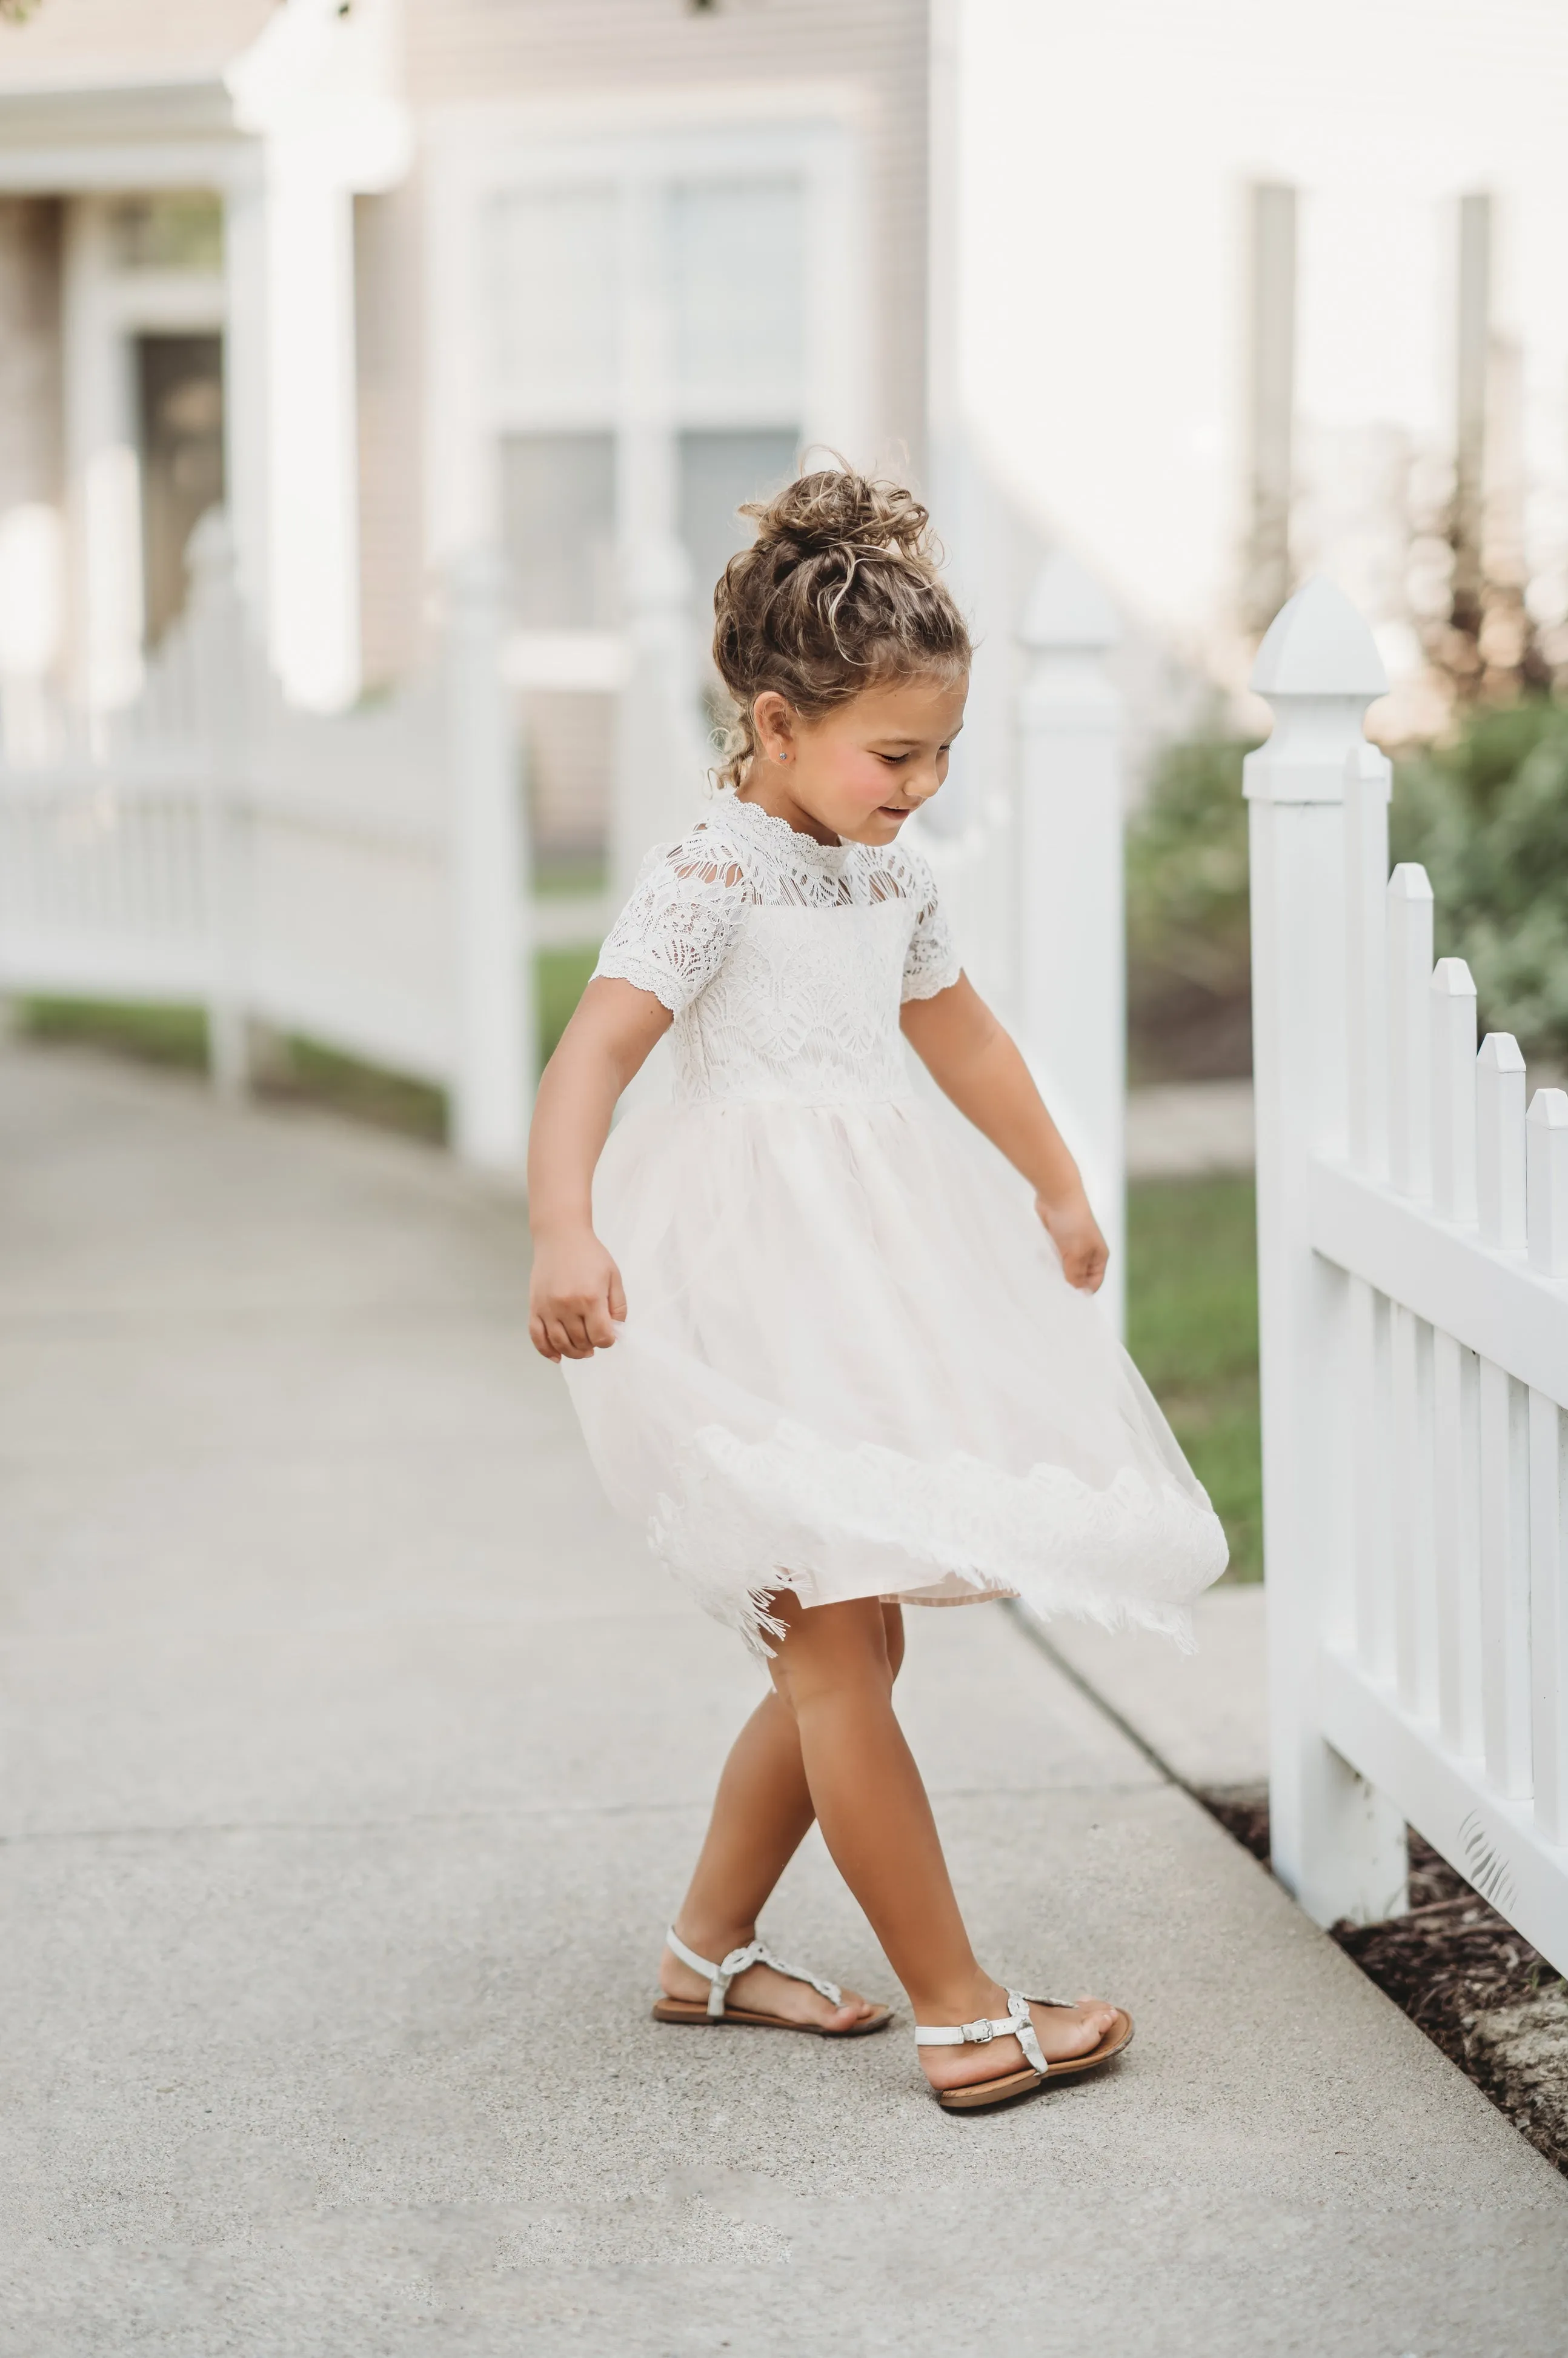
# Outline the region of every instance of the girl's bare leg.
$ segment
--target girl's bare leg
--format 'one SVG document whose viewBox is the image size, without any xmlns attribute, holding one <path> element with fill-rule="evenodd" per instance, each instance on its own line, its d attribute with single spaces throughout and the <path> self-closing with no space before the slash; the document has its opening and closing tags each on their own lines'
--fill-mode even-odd
<svg viewBox="0 0 1568 2358">
<path fill-rule="evenodd" d="M 873 1599 L 802 1609 L 790 1592 L 774 1598 L 773 1609 L 789 1627 L 772 1665 L 774 1686 L 795 1722 L 806 1789 L 832 1857 L 862 1908 L 909 1999 L 916 2022 L 951 2025 L 1007 2013 L 1006 1990 L 979 1968 L 962 1922 L 925 1787 L 892 1707 L 892 1678 L 881 1611 Z M 1016 2039 L 1004 2039 L 983 2044 L 919 2050 L 931 2084 L 945 2089 L 1000 2076 L 1022 2063 Z M 1071 2010 L 1033 2008 L 1036 2032 L 1047 2060 L 1083 2053 L 1098 2044 L 1115 2018 L 1112 2006 L 1086 2000 Z"/>
<path fill-rule="evenodd" d="M 755 1937 L 758 1916 L 815 1818 L 795 1715 L 777 1691 L 769 1693 L 743 1727 L 725 1762 L 702 1852 L 673 1929 L 698 1954 L 715 1961 Z M 842 2028 L 875 2010 L 870 2002 L 850 1992 L 838 2010 L 807 1985 L 789 1980 L 757 1965 L 731 1984 L 731 2003 Z M 661 1966 L 661 1985 L 667 1996 L 705 1999 L 707 1984 L 666 1950 Z M 903 1659 L 903 1637 L 900 1607 L 873 1606 L 881 1622 L 882 1649 L 890 1683 Z"/>
</svg>

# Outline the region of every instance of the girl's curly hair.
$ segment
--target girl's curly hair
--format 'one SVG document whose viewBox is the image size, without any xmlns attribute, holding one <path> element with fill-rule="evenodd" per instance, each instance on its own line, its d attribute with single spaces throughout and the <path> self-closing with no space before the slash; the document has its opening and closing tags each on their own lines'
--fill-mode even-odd
<svg viewBox="0 0 1568 2358">
<path fill-rule="evenodd" d="M 958 674 L 970 665 L 971 644 L 967 624 L 940 574 L 926 509 L 908 490 L 840 466 L 802 475 L 770 500 L 748 503 L 739 513 L 757 520 L 753 545 L 731 557 L 715 589 L 714 661 L 736 708 L 717 775 L 720 785 L 740 784 L 757 749 L 752 708 L 759 695 L 776 690 L 803 718 L 816 718 L 868 687 L 932 674 Z"/>
</svg>

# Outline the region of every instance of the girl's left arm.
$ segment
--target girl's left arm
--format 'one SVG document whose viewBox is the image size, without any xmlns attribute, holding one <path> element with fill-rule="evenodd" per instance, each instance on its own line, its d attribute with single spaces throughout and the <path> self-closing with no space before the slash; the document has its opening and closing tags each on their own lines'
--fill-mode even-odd
<svg viewBox="0 0 1568 2358">
<path fill-rule="evenodd" d="M 945 1094 L 1032 1184 L 1040 1217 L 1058 1248 L 1068 1281 L 1081 1291 L 1099 1290 L 1109 1251 L 1090 1208 L 1078 1169 L 1041 1098 L 1017 1044 L 962 974 L 957 982 L 928 998 L 907 1001 L 901 1011 L 903 1033 Z"/>
</svg>

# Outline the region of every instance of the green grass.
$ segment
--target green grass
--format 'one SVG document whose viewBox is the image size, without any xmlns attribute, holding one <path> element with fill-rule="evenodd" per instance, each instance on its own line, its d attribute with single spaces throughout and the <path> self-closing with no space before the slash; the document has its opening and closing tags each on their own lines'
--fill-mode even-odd
<svg viewBox="0 0 1568 2358">
<path fill-rule="evenodd" d="M 424 1083 L 336 1052 L 301 1036 L 277 1035 L 270 1040 L 254 1081 L 257 1097 L 317 1105 L 402 1134 L 439 1142 L 447 1136 L 445 1093 Z M 190 1006 L 34 997 L 20 1001 L 16 1020 L 24 1036 L 47 1043 L 92 1046 L 163 1066 L 201 1072 L 209 1064 L 205 1011 Z"/>
<path fill-rule="evenodd" d="M 184 1005 L 127 1004 L 49 997 L 32 997 L 20 1000 L 16 1010 L 17 1027 L 25 1037 L 50 1043 L 78 1044 L 106 1048 L 147 1063 L 189 1070 L 204 1069 L 207 1062 L 207 1028 L 202 1010 Z"/>
<path fill-rule="evenodd" d="M 313 1103 L 406 1135 L 439 1142 L 448 1135 L 444 1092 L 401 1075 L 331 1050 L 311 1040 L 289 1035 L 274 1041 L 256 1083 L 258 1095 Z M 200 1007 L 32 996 L 18 1002 L 16 1022 L 25 1035 L 38 1041 L 93 1046 L 167 1067 L 202 1072 L 208 1062 L 206 1017 Z M 593 969 L 598 949 L 591 947 L 542 951 L 535 961 L 540 1065 L 551 1055 Z M 585 870 L 585 880 L 572 879 L 571 890 L 593 882 Z"/>
<path fill-rule="evenodd" d="M 541 1067 L 553 1053 L 592 972 L 598 957 L 597 946 L 544 951 L 537 957 L 536 967 Z"/>
<path fill-rule="evenodd" d="M 1250 1179 L 1219 1177 L 1137 1184 L 1130 1191 L 1128 1208 L 1129 1347 L 1225 1526 L 1231 1546 L 1230 1579 L 1253 1582 L 1262 1577 L 1261 1509 L 1254 1197 Z"/>
<path fill-rule="evenodd" d="M 263 1098 L 315 1105 L 383 1129 L 436 1144 L 445 1143 L 448 1134 L 447 1093 L 432 1085 L 333 1051 L 309 1039 L 289 1035 L 278 1042 L 276 1057 L 258 1077 L 256 1093 Z"/>
</svg>

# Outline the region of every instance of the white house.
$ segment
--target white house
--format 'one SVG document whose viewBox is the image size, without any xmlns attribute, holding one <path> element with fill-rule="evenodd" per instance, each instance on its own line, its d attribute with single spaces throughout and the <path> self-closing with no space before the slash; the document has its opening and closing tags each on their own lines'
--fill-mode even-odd
<svg viewBox="0 0 1568 2358">
<path fill-rule="evenodd" d="M 243 590 L 290 699 L 330 710 L 405 674 L 421 653 L 428 585 L 458 551 L 499 540 L 513 559 L 516 632 L 509 660 L 527 699 L 536 820 L 545 852 L 591 851 L 604 829 L 627 567 L 671 558 L 705 586 L 736 541 L 735 503 L 784 478 L 814 442 L 920 471 L 925 466 L 927 33 L 925 0 L 45 0 L 0 31 L 0 657 L 14 739 L 39 676 L 61 673 L 90 709 L 125 704 L 182 594 L 183 544 L 198 514 L 222 494 L 232 514 Z"/>
</svg>

